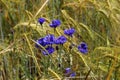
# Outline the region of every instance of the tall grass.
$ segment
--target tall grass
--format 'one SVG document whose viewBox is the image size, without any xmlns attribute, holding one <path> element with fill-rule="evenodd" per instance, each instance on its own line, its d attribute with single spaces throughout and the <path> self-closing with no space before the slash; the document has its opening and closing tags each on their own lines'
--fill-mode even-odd
<svg viewBox="0 0 120 80">
<path fill-rule="evenodd" d="M 40 80 L 45 79 L 47 80 L 52 79 L 59 80 L 63 79 L 67 79 L 90 80 L 119 80 L 120 78 L 120 35 L 119 37 L 120 31 L 120 1 L 118 0 L 0 0 L 0 80 Z M 76 30 L 75 34 L 71 40 L 68 36 L 68 42 L 63 45 L 60 50 L 56 51 L 51 55 L 47 56 L 42 55 L 40 51 L 35 47 L 35 42 L 38 38 L 43 37 L 47 34 L 54 34 L 56 36 L 63 35 L 63 30 L 72 27 Z M 85 41 L 88 45 L 89 51 L 87 54 L 83 54 L 78 51 L 74 46 L 71 50 L 69 46 L 73 41 L 76 45 L 83 41 Z M 54 30 L 49 27 L 49 23 L 54 19 L 60 19 L 62 23 L 61 26 L 56 29 L 55 33 Z M 76 72 L 76 76 L 72 78 L 65 76 L 64 71 L 66 67 L 71 67 L 74 72 Z M 37 21 L 39 17 L 44 17 L 47 21 L 43 25 L 39 25 Z M 59 59 L 62 67 L 59 68 Z"/>
</svg>

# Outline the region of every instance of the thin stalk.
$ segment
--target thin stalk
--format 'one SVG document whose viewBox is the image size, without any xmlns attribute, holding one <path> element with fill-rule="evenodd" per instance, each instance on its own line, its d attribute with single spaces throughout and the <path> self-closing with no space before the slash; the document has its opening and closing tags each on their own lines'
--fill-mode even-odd
<svg viewBox="0 0 120 80">
<path fill-rule="evenodd" d="M 24 34 L 25 37 L 27 41 L 30 51 L 32 56 L 35 61 L 35 63 L 38 69 L 38 75 L 39 73 L 39 76 L 41 71 L 38 63 L 33 51 L 29 40 L 26 34 Z"/>
</svg>

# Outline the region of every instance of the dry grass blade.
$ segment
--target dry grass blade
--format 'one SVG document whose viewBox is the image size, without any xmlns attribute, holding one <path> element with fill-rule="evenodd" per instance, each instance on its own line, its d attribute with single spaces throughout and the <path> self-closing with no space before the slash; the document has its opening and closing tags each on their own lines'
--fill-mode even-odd
<svg viewBox="0 0 120 80">
<path fill-rule="evenodd" d="M 80 27 L 81 26 L 86 29 L 93 40 L 94 40 L 94 36 L 93 32 L 89 29 L 89 27 L 82 23 L 80 23 Z"/>
<path fill-rule="evenodd" d="M 51 69 L 49 67 L 48 70 L 56 76 L 58 80 L 61 80 L 60 76 Z"/>
<path fill-rule="evenodd" d="M 32 47 L 28 38 L 26 34 L 24 34 L 25 37 L 27 41 L 30 51 L 32 56 L 35 61 L 35 63 L 37 67 L 39 75 L 40 76 L 41 76 L 40 71 L 41 73 L 40 67 L 36 58 L 32 49 Z"/>
<path fill-rule="evenodd" d="M 107 77 L 106 80 L 110 80 L 111 78 L 111 76 L 114 70 L 115 70 L 115 66 L 117 62 L 117 58 L 114 59 L 114 60 L 112 65 L 110 69 Z M 115 53 L 115 57 L 117 56 L 117 53 Z"/>
</svg>

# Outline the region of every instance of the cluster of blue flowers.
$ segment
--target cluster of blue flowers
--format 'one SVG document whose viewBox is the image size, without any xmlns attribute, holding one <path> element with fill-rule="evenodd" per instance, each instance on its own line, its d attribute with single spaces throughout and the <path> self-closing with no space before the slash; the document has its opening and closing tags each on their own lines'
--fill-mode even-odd
<svg viewBox="0 0 120 80">
<path fill-rule="evenodd" d="M 56 37 L 52 34 L 50 34 L 46 35 L 46 36 L 41 38 L 36 41 L 36 44 L 35 44 L 38 49 L 40 49 L 42 54 L 44 55 L 48 55 L 54 53 L 55 50 L 53 46 L 52 45 L 54 44 L 58 46 L 59 45 L 63 45 L 66 41 L 67 43 L 67 38 L 63 35 Z M 82 42 L 77 46 L 78 50 L 79 51 L 84 54 L 88 53 L 88 47 L 86 43 L 84 42 Z M 60 26 L 61 23 L 60 20 L 56 20 L 58 19 L 54 20 L 48 25 L 52 28 L 58 28 L 56 27 Z M 65 29 L 64 32 L 65 35 L 68 36 L 72 37 L 75 32 L 75 29 L 73 28 L 68 28 L 70 29 Z M 75 72 L 71 73 L 69 72 L 71 72 L 71 69 L 70 68 L 66 68 L 66 74 L 70 73 L 70 76 L 71 77 L 73 77 L 77 74 Z M 44 18 L 39 18 L 38 21 L 41 25 L 46 21 Z M 45 49 L 45 50 L 42 48 L 41 47 L 42 45 Z"/>
<path fill-rule="evenodd" d="M 64 36 L 63 35 L 56 38 L 55 37 L 53 34 L 50 34 L 48 35 L 43 38 L 38 39 L 37 42 L 39 44 L 43 46 L 50 45 L 55 44 L 64 44 L 67 40 L 68 39 Z M 80 52 L 85 54 L 86 53 L 88 52 L 88 47 L 86 43 L 85 42 L 81 42 L 79 46 L 78 44 L 78 47 L 77 47 Z M 50 27 L 55 28 L 59 26 L 60 26 L 61 23 L 60 20 L 56 19 L 57 20 L 52 20 L 52 21 L 49 25 Z M 72 37 L 75 32 L 75 29 L 73 28 L 69 28 L 71 29 L 65 29 L 64 32 L 65 35 Z M 51 47 L 49 46 L 47 46 L 49 47 L 45 49 L 48 51 L 49 55 L 50 54 L 54 52 L 54 50 L 51 45 Z M 39 18 L 38 21 L 41 25 L 46 21 L 44 18 Z M 37 48 L 39 45 L 36 44 Z M 42 52 L 46 53 L 43 51 L 42 51 Z"/>
<path fill-rule="evenodd" d="M 36 47 L 39 48 L 44 55 L 52 54 L 56 50 L 52 47 L 53 44 L 64 44 L 67 41 L 67 38 L 65 36 L 62 35 L 62 36 L 56 37 L 53 34 L 50 34 L 46 36 L 37 40 L 36 42 L 37 42 Z M 43 46 L 43 47 L 46 47 L 45 49 L 46 49 L 46 51 L 42 49 L 39 45 Z M 38 45 L 38 44 L 40 44 Z M 46 46 L 47 46 L 47 47 Z M 47 51 L 47 52 L 46 52 Z"/>
</svg>

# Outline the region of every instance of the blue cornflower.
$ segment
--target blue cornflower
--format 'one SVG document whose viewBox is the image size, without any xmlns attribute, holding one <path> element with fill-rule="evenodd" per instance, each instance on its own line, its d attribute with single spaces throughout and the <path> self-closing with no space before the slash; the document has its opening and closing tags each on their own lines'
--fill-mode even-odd
<svg viewBox="0 0 120 80">
<path fill-rule="evenodd" d="M 51 34 L 50 34 L 46 36 L 45 36 L 43 40 L 45 42 L 48 44 L 54 44 L 55 40 L 55 36 Z"/>
<path fill-rule="evenodd" d="M 71 68 L 66 68 L 65 71 L 66 75 L 67 74 L 71 72 Z"/>
<path fill-rule="evenodd" d="M 64 36 L 60 36 L 55 40 L 55 44 L 64 44 L 67 40 L 68 39 Z"/>
<path fill-rule="evenodd" d="M 39 18 L 38 21 L 41 25 L 45 22 L 45 19 L 43 18 Z"/>
<path fill-rule="evenodd" d="M 86 43 L 85 42 L 81 42 L 79 46 L 78 45 L 78 50 L 82 53 L 87 53 L 88 51 L 88 47 Z"/>
<path fill-rule="evenodd" d="M 70 77 L 75 77 L 76 75 L 76 73 L 74 72 L 70 74 Z"/>
<path fill-rule="evenodd" d="M 44 40 L 44 38 L 41 38 L 36 41 L 38 43 L 36 44 L 35 45 L 38 49 L 39 45 L 37 44 L 40 44 L 42 46 L 46 46 L 48 44 L 42 40 Z"/>
<path fill-rule="evenodd" d="M 50 27 L 55 28 L 61 24 L 60 20 L 53 20 L 51 24 L 50 22 Z"/>
<path fill-rule="evenodd" d="M 75 29 L 73 28 L 68 29 L 64 30 L 64 34 L 65 34 L 72 37 L 73 33 L 74 35 Z"/>
<path fill-rule="evenodd" d="M 77 74 L 70 69 L 72 68 L 66 68 L 65 70 L 65 74 L 69 74 L 69 77 L 75 77 L 76 75 Z"/>
<path fill-rule="evenodd" d="M 42 52 L 44 55 L 52 54 L 55 50 L 52 46 L 49 46 L 47 48 L 45 48 L 46 49 L 46 51 L 45 50 L 42 50 Z M 47 52 L 46 51 L 47 51 Z"/>
</svg>

